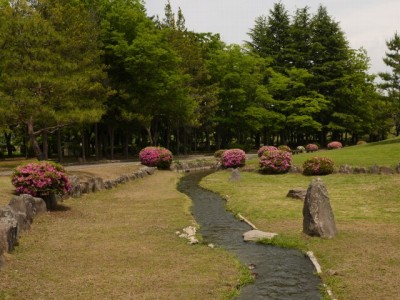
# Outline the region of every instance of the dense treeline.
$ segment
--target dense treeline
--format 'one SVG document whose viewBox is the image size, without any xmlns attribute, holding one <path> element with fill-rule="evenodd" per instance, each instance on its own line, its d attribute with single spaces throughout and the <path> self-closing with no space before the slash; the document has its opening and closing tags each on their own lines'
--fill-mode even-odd
<svg viewBox="0 0 400 300">
<path fill-rule="evenodd" d="M 400 39 L 397 33 L 389 42 L 385 62 L 393 72 L 379 74 L 382 80 L 380 86 L 374 83 L 375 76 L 368 73 L 369 60 L 366 51 L 351 49 L 338 23 L 328 13 L 322 5 L 312 14 L 308 7 L 296 10 L 291 16 L 282 3 L 275 4 L 266 16 L 259 16 L 249 34 L 249 40 L 244 46 L 224 44 L 218 34 L 193 32 L 186 29 L 184 15 L 180 9 L 175 13 L 168 2 L 165 8 L 165 17 L 149 17 L 141 0 L 83 0 L 79 1 L 55 0 L 0 0 L 0 126 L 4 135 L 4 144 L 10 156 L 14 145 L 21 145 L 25 154 L 30 149 L 39 159 L 46 159 L 51 155 L 57 155 L 59 160 L 66 154 L 83 157 L 113 158 L 117 155 L 126 157 L 137 154 L 146 145 L 163 145 L 177 154 L 233 147 L 245 149 L 256 148 L 261 144 L 286 144 L 293 146 L 314 142 L 324 145 L 330 140 L 339 140 L 350 145 L 361 139 L 376 140 L 386 138 L 393 130 L 398 136 L 400 129 L 399 57 Z"/>
</svg>

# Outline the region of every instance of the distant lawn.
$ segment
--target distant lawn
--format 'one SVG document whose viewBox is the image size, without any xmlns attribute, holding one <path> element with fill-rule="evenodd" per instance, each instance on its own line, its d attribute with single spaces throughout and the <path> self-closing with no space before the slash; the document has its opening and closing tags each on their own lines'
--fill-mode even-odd
<svg viewBox="0 0 400 300">
<path fill-rule="evenodd" d="M 302 233 L 302 201 L 286 198 L 289 189 L 298 187 L 307 188 L 313 177 L 304 176 L 299 174 L 271 175 L 262 175 L 256 172 L 241 172 L 242 181 L 232 183 L 228 181 L 230 171 L 220 171 L 206 177 L 201 183 L 205 188 L 215 191 L 228 199 L 227 205 L 232 212 L 242 214 L 262 230 L 280 234 L 282 244 L 293 244 L 300 248 L 313 250 L 320 262 L 324 271 L 322 278 L 333 290 L 338 299 L 397 299 L 400 294 L 400 253 L 400 175 L 347 175 L 337 174 L 321 177 L 327 187 L 339 232 L 338 236 L 331 240 L 311 238 Z M 325 151 L 324 153 L 341 153 L 344 163 L 348 162 L 345 157 L 357 157 L 352 155 L 350 149 L 368 152 L 371 148 L 383 150 L 386 145 L 389 153 L 393 153 L 393 146 L 398 147 L 400 144 L 384 144 L 377 146 L 350 147 L 346 150 Z M 367 162 L 367 159 L 360 158 L 358 162 Z M 383 165 L 378 160 L 376 164 Z"/>
<path fill-rule="evenodd" d="M 347 164 L 352 166 L 361 167 L 367 167 L 375 165 L 383 166 L 394 167 L 400 163 L 400 137 L 388 140 L 363 145 L 351 146 L 336 150 L 321 150 L 316 152 L 293 155 L 293 161 L 294 165 L 301 166 L 309 158 L 317 156 L 327 157 L 333 160 L 337 169 L 341 165 Z M 249 160 L 247 165 L 258 169 L 258 159 L 254 158 Z"/>
</svg>

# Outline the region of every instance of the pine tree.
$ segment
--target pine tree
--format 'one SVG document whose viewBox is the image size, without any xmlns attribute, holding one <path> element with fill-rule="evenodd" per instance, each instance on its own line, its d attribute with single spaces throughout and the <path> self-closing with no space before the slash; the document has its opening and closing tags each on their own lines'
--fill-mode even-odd
<svg viewBox="0 0 400 300">
<path fill-rule="evenodd" d="M 385 97 L 390 104 L 393 118 L 395 123 L 397 137 L 400 133 L 400 35 L 396 32 L 390 40 L 386 42 L 387 47 L 389 51 L 386 52 L 386 56 L 383 60 L 386 65 L 391 69 L 391 72 L 384 72 L 378 74 L 384 82 L 379 85 L 386 93 L 386 97 Z"/>
</svg>

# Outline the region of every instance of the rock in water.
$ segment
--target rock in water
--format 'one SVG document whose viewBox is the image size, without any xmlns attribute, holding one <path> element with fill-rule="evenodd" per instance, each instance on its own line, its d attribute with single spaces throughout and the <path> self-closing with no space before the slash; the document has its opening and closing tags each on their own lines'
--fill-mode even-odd
<svg viewBox="0 0 400 300">
<path fill-rule="evenodd" d="M 233 182 L 240 181 L 241 179 L 241 177 L 239 169 L 235 168 L 234 170 L 233 168 L 231 175 L 229 179 L 229 182 Z"/>
<path fill-rule="evenodd" d="M 327 190 L 323 182 L 320 178 L 313 179 L 308 188 L 303 208 L 303 232 L 311 236 L 315 236 L 325 238 L 333 238 L 337 233 L 333 212 L 331 207 Z"/>
</svg>

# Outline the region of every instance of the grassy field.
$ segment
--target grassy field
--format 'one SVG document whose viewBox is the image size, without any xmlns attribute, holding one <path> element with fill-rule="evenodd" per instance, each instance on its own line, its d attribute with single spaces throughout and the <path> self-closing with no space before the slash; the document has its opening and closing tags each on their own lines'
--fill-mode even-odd
<svg viewBox="0 0 400 300">
<path fill-rule="evenodd" d="M 240 275 L 246 273 L 233 257 L 220 249 L 212 249 L 204 245 L 188 246 L 186 241 L 178 237 L 174 232 L 194 223 L 189 211 L 190 199 L 175 190 L 179 174 L 172 172 L 159 172 L 154 175 L 122 185 L 115 189 L 86 195 L 82 198 L 65 200 L 63 209 L 43 215 L 36 219 L 31 230 L 23 235 L 14 253 L 6 257 L 6 266 L 1 270 L 0 299 L 223 299 L 234 296 Z"/>
<path fill-rule="evenodd" d="M 221 171 L 206 177 L 202 182 L 203 186 L 220 194 L 228 199 L 228 208 L 235 213 L 240 213 L 250 220 L 261 230 L 280 233 L 280 237 L 274 243 L 314 251 L 323 268 L 322 279 L 328 284 L 339 299 L 400 299 L 400 252 L 400 189 L 400 175 L 348 175 L 336 174 L 322 177 L 329 193 L 339 233 L 337 237 L 331 240 L 308 237 L 302 233 L 302 201 L 285 198 L 288 190 L 296 187 L 307 188 L 312 178 L 297 174 L 273 175 L 262 175 L 256 172 L 242 172 L 242 181 L 233 183 L 228 181 L 230 175 L 229 171 Z M 400 161 L 400 139 L 395 142 L 373 144 L 345 148 L 340 150 L 318 152 L 344 164 L 365 166 L 374 164 L 391 166 Z M 311 154 L 295 155 L 298 163 Z"/>
</svg>

